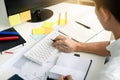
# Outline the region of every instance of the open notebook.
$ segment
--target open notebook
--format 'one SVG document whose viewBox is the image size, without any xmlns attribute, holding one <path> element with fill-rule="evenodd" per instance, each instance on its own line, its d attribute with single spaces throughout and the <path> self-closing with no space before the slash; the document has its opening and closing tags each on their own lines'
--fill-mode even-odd
<svg viewBox="0 0 120 80">
<path fill-rule="evenodd" d="M 62 28 L 59 29 L 59 32 L 72 38 L 79 42 L 86 42 L 90 39 L 96 35 L 97 34 L 93 31 L 89 29 L 87 29 L 81 25 L 80 25 L 75 22 L 72 22 L 66 25 Z"/>
<path fill-rule="evenodd" d="M 76 40 L 82 42 L 86 42 L 95 36 L 102 31 L 103 31 L 103 28 L 96 16 L 95 13 L 91 12 L 86 15 L 82 17 L 77 18 L 75 21 L 69 22 L 70 23 L 64 26 L 64 27 L 59 30 L 59 32 L 60 32 L 75 39 Z M 81 23 L 89 27 L 91 28 L 89 29 L 87 28 L 82 25 L 78 24 L 77 22 Z"/>
<path fill-rule="evenodd" d="M 76 21 L 81 23 L 90 27 L 92 31 L 96 32 L 94 33 L 99 33 L 102 29 L 103 31 L 103 28 L 96 15 L 95 12 L 91 11 L 92 12 L 88 12 L 87 15 L 80 17 L 77 18 Z"/>
<path fill-rule="evenodd" d="M 62 75 L 65 75 L 63 76 L 68 75 L 72 75 L 73 80 L 85 80 L 87 76 L 88 72 L 92 62 L 92 60 L 87 59 L 72 55 L 71 54 L 61 53 L 61 54 L 58 59 L 55 66 L 49 71 L 49 78 L 57 80 L 56 79 Z"/>
</svg>

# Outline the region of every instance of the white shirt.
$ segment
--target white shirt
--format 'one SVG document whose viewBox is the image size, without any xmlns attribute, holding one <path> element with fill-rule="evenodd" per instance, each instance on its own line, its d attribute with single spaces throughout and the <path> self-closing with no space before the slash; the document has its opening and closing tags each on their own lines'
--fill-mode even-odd
<svg viewBox="0 0 120 80">
<path fill-rule="evenodd" d="M 115 41 L 108 46 L 107 45 L 107 50 L 109 50 L 111 54 L 110 60 L 106 65 L 105 63 L 105 68 L 103 70 L 100 74 L 101 74 L 100 79 L 101 80 L 120 80 L 120 39 L 119 39 Z"/>
</svg>

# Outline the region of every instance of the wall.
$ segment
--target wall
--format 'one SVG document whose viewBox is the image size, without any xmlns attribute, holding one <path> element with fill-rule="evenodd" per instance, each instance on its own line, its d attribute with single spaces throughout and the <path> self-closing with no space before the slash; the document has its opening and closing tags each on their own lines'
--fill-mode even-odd
<svg viewBox="0 0 120 80">
<path fill-rule="evenodd" d="M 78 2 L 78 0 L 66 0 L 66 2 L 74 3 L 77 4 Z"/>
<path fill-rule="evenodd" d="M 78 4 L 91 5 L 93 6 L 94 5 L 93 0 L 67 0 L 67 2 Z"/>
</svg>

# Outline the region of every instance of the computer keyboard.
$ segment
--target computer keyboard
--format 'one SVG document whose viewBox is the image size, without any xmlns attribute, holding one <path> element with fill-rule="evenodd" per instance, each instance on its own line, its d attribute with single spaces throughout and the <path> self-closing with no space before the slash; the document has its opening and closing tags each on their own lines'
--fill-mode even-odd
<svg viewBox="0 0 120 80">
<path fill-rule="evenodd" d="M 29 51 L 24 54 L 24 56 L 30 60 L 39 64 L 42 65 L 47 62 L 50 57 L 53 57 L 51 56 L 56 54 L 58 50 L 56 49 L 52 46 L 52 41 L 53 43 L 52 39 L 55 39 L 60 33 L 56 31 L 53 32 L 49 34 L 44 38 L 34 45 Z"/>
</svg>

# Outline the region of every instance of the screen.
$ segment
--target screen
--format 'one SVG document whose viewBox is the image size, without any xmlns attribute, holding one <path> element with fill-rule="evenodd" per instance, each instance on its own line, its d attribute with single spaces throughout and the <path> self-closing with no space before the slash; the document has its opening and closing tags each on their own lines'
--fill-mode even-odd
<svg viewBox="0 0 120 80">
<path fill-rule="evenodd" d="M 45 17 L 44 15 L 43 17 L 43 14 L 48 16 L 46 16 L 47 18 L 52 16 L 53 14 L 54 13 L 50 10 L 46 10 L 45 8 L 45 10 L 42 8 L 48 7 L 55 4 L 65 1 L 66 0 L 5 0 L 5 2 L 4 0 L 5 4 L 8 16 L 22 12 L 29 10 L 31 10 L 31 16 L 33 20 L 33 22 L 35 22 L 39 21 L 40 17 L 41 19 Z M 38 21 L 37 18 L 37 17 L 39 17 Z"/>
</svg>

